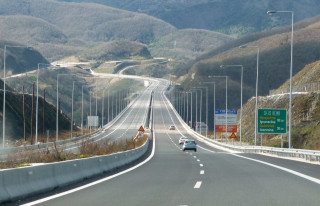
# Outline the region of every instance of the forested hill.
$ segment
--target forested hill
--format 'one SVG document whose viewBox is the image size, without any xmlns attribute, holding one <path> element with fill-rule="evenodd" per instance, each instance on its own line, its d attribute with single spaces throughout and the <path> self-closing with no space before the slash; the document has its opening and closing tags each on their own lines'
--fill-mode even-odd
<svg viewBox="0 0 320 206">
<path fill-rule="evenodd" d="M 300 21 L 307 18 L 313 17 L 320 14 L 320 5 L 319 0 L 233 0 L 160 0 L 101 0 L 61 0 L 59 1 L 88 2 L 92 2 L 132 11 L 144 13 L 157 17 L 171 24 L 179 29 L 186 28 L 191 28 L 204 29 L 223 32 L 227 34 L 234 34 L 238 36 L 246 34 L 265 30 L 275 26 L 281 26 L 291 24 L 291 18 L 279 14 L 272 18 L 268 18 L 266 12 L 269 10 L 291 10 L 295 11 L 295 21 Z"/>
</svg>

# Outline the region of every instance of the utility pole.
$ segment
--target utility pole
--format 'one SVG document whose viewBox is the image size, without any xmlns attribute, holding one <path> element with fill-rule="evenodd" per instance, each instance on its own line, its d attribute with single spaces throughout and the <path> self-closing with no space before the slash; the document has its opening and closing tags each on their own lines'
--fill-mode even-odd
<svg viewBox="0 0 320 206">
<path fill-rule="evenodd" d="M 110 97 L 109 93 L 109 89 L 108 91 L 108 124 L 109 122 L 109 115 L 110 117 L 109 112 L 110 114 L 109 109 L 109 95 Z"/>
<path fill-rule="evenodd" d="M 25 112 L 25 99 L 24 86 L 22 86 L 23 94 L 23 118 L 24 132 L 24 141 L 26 141 L 26 124 L 25 117 L 26 119 Z"/>
<path fill-rule="evenodd" d="M 114 117 L 114 95 L 113 93 L 111 104 L 112 117 L 112 121 Z"/>
<path fill-rule="evenodd" d="M 45 106 L 46 100 L 45 93 L 45 89 L 44 89 L 43 104 L 43 136 L 45 136 Z"/>
<path fill-rule="evenodd" d="M 32 90 L 32 103 L 31 118 L 31 146 L 33 143 L 33 118 L 34 114 L 33 116 L 34 110 L 34 89 L 35 83 L 33 83 Z"/>
</svg>

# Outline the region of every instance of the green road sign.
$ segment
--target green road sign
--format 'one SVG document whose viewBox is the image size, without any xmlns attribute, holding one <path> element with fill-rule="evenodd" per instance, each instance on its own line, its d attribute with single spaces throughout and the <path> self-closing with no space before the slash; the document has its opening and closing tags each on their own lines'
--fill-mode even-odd
<svg viewBox="0 0 320 206">
<path fill-rule="evenodd" d="M 287 133 L 287 111 L 284 109 L 258 109 L 258 133 L 276 134 L 280 134 Z"/>
</svg>

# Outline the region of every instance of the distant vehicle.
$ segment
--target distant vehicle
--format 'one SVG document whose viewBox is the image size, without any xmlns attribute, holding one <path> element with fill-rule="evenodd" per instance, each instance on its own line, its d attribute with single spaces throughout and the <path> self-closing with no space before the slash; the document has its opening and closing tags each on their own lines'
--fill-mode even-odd
<svg viewBox="0 0 320 206">
<path fill-rule="evenodd" d="M 187 139 L 188 141 L 188 138 L 183 136 L 181 136 L 179 140 L 179 144 L 183 144 Z"/>
<path fill-rule="evenodd" d="M 182 148 L 183 151 L 188 150 L 194 150 L 196 153 L 197 149 L 196 142 L 193 140 L 186 140 L 183 145 Z"/>
<path fill-rule="evenodd" d="M 175 130 L 175 126 L 174 125 L 170 125 L 169 130 Z"/>
</svg>

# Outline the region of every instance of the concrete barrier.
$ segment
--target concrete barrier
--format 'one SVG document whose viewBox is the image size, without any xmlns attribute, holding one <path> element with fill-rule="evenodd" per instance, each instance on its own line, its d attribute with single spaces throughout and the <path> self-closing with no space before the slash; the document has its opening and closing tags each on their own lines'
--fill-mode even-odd
<svg viewBox="0 0 320 206">
<path fill-rule="evenodd" d="M 36 166 L 13 169 L 3 170 L 0 171 L 0 203 L 17 200 L 18 198 L 22 198 L 46 192 L 58 187 L 62 187 L 105 172 L 110 171 L 116 168 L 123 166 L 140 158 L 148 151 L 150 139 L 148 139 L 145 144 L 138 148 L 131 150 L 114 154 L 77 160 L 72 160 L 63 162 L 53 163 Z M 20 148 L 9 148 L 9 150 L 20 150 Z M 122 111 L 120 116 L 126 111 Z M 110 122 L 111 124 L 115 122 Z"/>
<path fill-rule="evenodd" d="M 28 167 L 13 169 L 9 169 L 0 171 L 0 203 L 16 200 L 19 198 L 23 198 L 37 194 L 46 192 L 58 187 L 62 187 L 102 173 L 125 165 L 140 158 L 147 152 L 149 144 L 148 140 L 144 145 L 136 149 L 114 154 L 109 155 L 62 162 L 45 164 L 43 165 Z"/>
<path fill-rule="evenodd" d="M 4 184 L 4 173 L 0 173 L 0 204 L 1 202 L 1 198 L 4 202 L 5 201 L 10 199 L 10 196 L 7 191 Z"/>
</svg>

